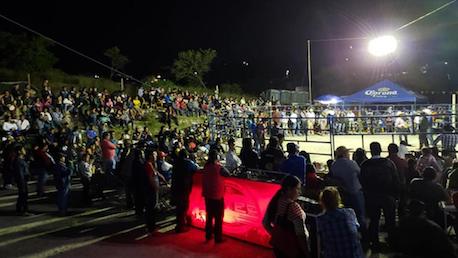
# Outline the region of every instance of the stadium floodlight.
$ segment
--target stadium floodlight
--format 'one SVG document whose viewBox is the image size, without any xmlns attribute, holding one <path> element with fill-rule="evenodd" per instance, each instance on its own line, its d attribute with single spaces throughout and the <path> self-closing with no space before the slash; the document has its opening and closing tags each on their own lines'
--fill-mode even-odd
<svg viewBox="0 0 458 258">
<path fill-rule="evenodd" d="M 396 51 L 398 44 L 398 43 L 397 39 L 393 36 L 385 35 L 387 36 L 383 36 L 375 38 L 369 41 L 368 50 L 369 53 L 377 57 L 380 57 L 385 56 L 392 53 Z"/>
</svg>

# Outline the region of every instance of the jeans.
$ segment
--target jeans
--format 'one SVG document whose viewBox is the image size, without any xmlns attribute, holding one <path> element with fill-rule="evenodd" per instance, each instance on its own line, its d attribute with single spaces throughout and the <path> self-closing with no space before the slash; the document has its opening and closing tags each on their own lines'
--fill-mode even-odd
<svg viewBox="0 0 458 258">
<path fill-rule="evenodd" d="M 429 144 L 427 134 L 423 132 L 420 132 L 419 134 L 419 138 L 420 148 L 424 146 L 427 147 L 429 147 Z"/>
<path fill-rule="evenodd" d="M 157 213 L 158 195 L 159 197 L 158 192 L 154 191 L 147 191 L 148 193 L 145 197 L 145 223 L 147 227 L 148 231 L 153 232 L 156 228 Z"/>
<path fill-rule="evenodd" d="M 366 242 L 368 241 L 367 237 L 367 227 L 365 209 L 365 203 L 364 196 L 362 191 L 357 191 L 359 192 L 349 194 L 345 194 L 344 202 L 346 207 L 352 208 L 355 212 L 358 222 L 360 225 L 360 230 L 362 237 L 362 242 Z"/>
<path fill-rule="evenodd" d="M 69 194 L 70 196 L 70 189 L 69 187 L 65 187 L 62 189 L 58 189 L 57 194 L 57 204 L 59 212 L 63 213 L 67 213 Z"/>
<path fill-rule="evenodd" d="M 16 205 L 16 212 L 20 213 L 23 212 L 27 212 L 28 210 L 28 205 L 27 201 L 28 197 L 28 191 L 27 182 L 25 181 L 21 182 L 17 182 L 18 192 L 18 197 Z"/>
<path fill-rule="evenodd" d="M 392 238 L 392 233 L 395 227 L 395 215 L 396 203 L 394 198 L 390 196 L 372 196 L 366 198 L 366 206 L 368 214 L 370 221 L 368 231 L 369 240 L 372 244 L 379 245 L 379 225 L 381 213 L 382 209 L 384 214 L 385 220 L 385 225 L 389 238 Z"/>
<path fill-rule="evenodd" d="M 81 182 L 83 186 L 82 199 L 82 203 L 86 205 L 90 205 L 92 202 L 90 194 L 90 185 L 91 179 L 86 177 L 81 177 Z"/>
<path fill-rule="evenodd" d="M 224 213 L 224 199 L 216 200 L 205 198 L 206 214 L 206 222 L 205 226 L 206 238 L 207 240 L 211 239 L 213 232 L 215 236 L 215 241 L 218 242 L 222 241 L 222 228 Z M 213 226 L 213 220 L 215 221 Z"/>
<path fill-rule="evenodd" d="M 48 176 L 47 170 L 43 168 L 38 168 L 37 170 L 36 168 L 37 180 L 37 184 L 36 188 L 37 192 L 37 196 L 43 196 L 44 194 L 44 188 L 46 184 Z"/>
<path fill-rule="evenodd" d="M 113 175 L 116 167 L 116 161 L 113 157 L 113 159 L 105 159 L 104 162 L 104 171 L 106 174 Z"/>
<path fill-rule="evenodd" d="M 433 131 L 432 128 L 428 128 L 427 131 L 427 138 L 429 142 L 429 143 L 433 143 L 434 139 L 433 141 L 433 133 L 432 135 Z"/>
<path fill-rule="evenodd" d="M 178 230 L 182 230 L 186 226 L 187 222 L 189 223 L 191 221 L 187 221 L 187 215 L 189 207 L 189 197 L 188 195 L 184 195 L 177 198 L 176 203 L 176 210 L 177 224 L 176 229 Z"/>
</svg>

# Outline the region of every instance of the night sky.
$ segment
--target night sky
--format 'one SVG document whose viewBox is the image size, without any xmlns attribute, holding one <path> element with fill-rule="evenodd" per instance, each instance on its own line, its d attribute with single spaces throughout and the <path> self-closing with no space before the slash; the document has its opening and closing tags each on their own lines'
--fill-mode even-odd
<svg viewBox="0 0 458 258">
<path fill-rule="evenodd" d="M 105 49 L 117 45 L 131 61 L 124 71 L 138 78 L 153 74 L 168 76 L 170 67 L 178 52 L 187 49 L 212 48 L 217 50 L 218 56 L 206 81 L 211 85 L 228 82 L 239 83 L 248 91 L 259 91 L 266 88 L 283 88 L 306 85 L 306 40 L 348 37 L 371 37 L 394 29 L 444 4 L 448 0 L 358 0 L 308 0 L 273 1 L 269 0 L 213 1 L 202 0 L 196 1 L 101 1 L 15 1 L 2 2 L 1 13 L 101 61 L 109 62 L 103 55 Z M 458 2 L 447 8 L 399 32 L 400 48 L 395 56 L 378 60 L 367 54 L 365 40 L 312 43 L 313 81 L 316 94 L 323 93 L 347 94 L 382 79 L 393 79 L 415 90 L 442 89 L 453 89 L 458 81 L 458 51 L 456 47 L 458 26 Z M 53 51 L 60 60 L 57 66 L 67 72 L 84 74 L 109 73 L 98 66 L 59 47 L 54 47 Z M 18 28 L 1 19 L 0 31 L 23 32 Z M 245 60 L 249 66 L 242 65 Z M 285 71 L 290 70 L 288 78 Z"/>
</svg>

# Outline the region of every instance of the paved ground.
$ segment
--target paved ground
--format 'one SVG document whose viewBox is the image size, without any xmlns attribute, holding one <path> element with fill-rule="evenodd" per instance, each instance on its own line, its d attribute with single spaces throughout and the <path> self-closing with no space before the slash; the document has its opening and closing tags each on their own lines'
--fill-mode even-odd
<svg viewBox="0 0 458 258">
<path fill-rule="evenodd" d="M 124 210 L 122 196 L 116 191 L 106 191 L 108 199 L 96 201 L 91 208 L 78 207 L 81 185 L 75 182 L 72 193 L 72 208 L 69 216 L 61 217 L 56 214 L 55 197 L 55 191 L 52 186 L 48 186 L 48 193 L 46 197 L 37 198 L 34 192 L 30 194 L 30 210 L 34 215 L 25 217 L 17 216 L 14 211 L 16 198 L 15 191 L 9 190 L 0 191 L 0 257 L 4 258 L 13 257 L 103 257 L 109 255 L 109 257 L 230 257 L 273 257 L 271 250 L 231 239 L 220 245 L 204 242 L 204 232 L 193 228 L 190 232 L 178 235 L 173 233 L 174 219 L 170 214 L 163 214 L 159 223 L 161 233 L 154 236 L 145 235 L 143 220 L 135 216 L 132 211 Z M 30 189 L 34 189 L 34 185 L 30 185 Z"/>
<path fill-rule="evenodd" d="M 180 257 L 229 257 L 272 258 L 273 254 L 270 249 L 250 244 L 229 238 L 222 244 L 217 245 L 212 242 L 205 243 L 203 230 L 193 229 L 186 233 L 178 234 L 173 233 L 174 223 L 174 217 L 168 212 L 162 214 L 159 224 L 160 229 L 158 234 L 151 236 L 147 235 L 144 229 L 143 219 L 138 217 L 131 211 L 124 209 L 123 196 L 116 190 L 105 190 L 107 200 L 96 200 L 93 206 L 89 208 L 78 207 L 81 194 L 81 185 L 74 179 L 70 214 L 65 217 L 57 216 L 55 203 L 55 191 L 52 186 L 48 186 L 46 196 L 38 198 L 33 191 L 30 195 L 30 210 L 33 215 L 29 216 L 18 216 L 14 213 L 16 197 L 14 190 L 0 190 L 0 257 L 4 258 L 15 257 L 60 257 L 64 258 L 77 257 L 102 257 L 107 256 L 111 258 L 140 257 L 166 257 L 171 258 Z M 381 254 L 369 256 L 382 258 L 388 256 Z M 35 186 L 32 182 L 28 187 L 32 192 Z"/>
</svg>

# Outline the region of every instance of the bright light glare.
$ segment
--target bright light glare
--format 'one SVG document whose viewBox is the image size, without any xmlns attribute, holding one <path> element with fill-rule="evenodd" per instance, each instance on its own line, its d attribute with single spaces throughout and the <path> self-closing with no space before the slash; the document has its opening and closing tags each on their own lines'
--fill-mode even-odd
<svg viewBox="0 0 458 258">
<path fill-rule="evenodd" d="M 320 103 L 324 105 L 331 105 L 336 104 L 342 102 L 342 101 L 336 98 L 331 98 L 331 99 L 323 101 L 317 101 Z"/>
<path fill-rule="evenodd" d="M 370 40 L 368 47 L 368 49 L 369 53 L 377 57 L 385 56 L 392 53 L 396 51 L 398 43 L 395 37 L 391 36 L 383 36 Z"/>
</svg>

